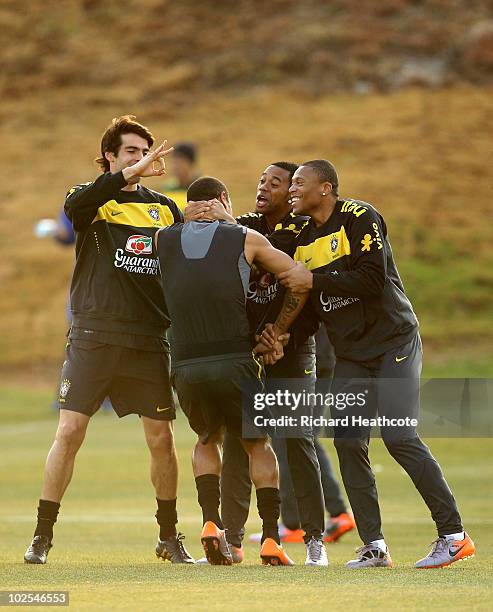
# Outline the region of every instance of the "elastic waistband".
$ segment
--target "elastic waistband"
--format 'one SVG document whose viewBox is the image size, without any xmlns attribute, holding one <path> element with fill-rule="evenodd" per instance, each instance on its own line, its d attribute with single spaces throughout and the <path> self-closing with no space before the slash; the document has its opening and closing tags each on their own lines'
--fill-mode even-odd
<svg viewBox="0 0 493 612">
<path fill-rule="evenodd" d="M 248 353 L 233 353 L 197 358 L 190 359 L 179 361 L 173 360 L 171 370 L 178 370 L 181 368 L 186 368 L 194 366 L 218 362 L 219 361 L 227 361 L 229 364 L 233 361 L 242 361 L 249 360 L 253 362 L 255 361 L 252 355 L 252 352 Z"/>
<path fill-rule="evenodd" d="M 166 328 L 165 326 L 147 324 L 141 321 L 124 321 L 107 318 L 95 318 L 73 313 L 72 327 L 84 328 L 106 332 L 113 332 L 166 338 Z"/>
<path fill-rule="evenodd" d="M 251 343 L 246 340 L 231 340 L 215 342 L 189 344 L 183 345 L 173 343 L 173 355 L 175 360 L 180 362 L 182 361 L 206 357 L 210 357 L 242 353 L 251 353 L 252 347 Z"/>
<path fill-rule="evenodd" d="M 368 344 L 344 342 L 339 344 L 336 338 L 332 339 L 336 357 L 350 361 L 359 362 L 367 362 L 382 357 L 387 351 L 401 347 L 413 340 L 419 332 L 419 327 L 415 326 L 406 332 L 381 342 L 375 340 L 372 344 Z"/>
</svg>

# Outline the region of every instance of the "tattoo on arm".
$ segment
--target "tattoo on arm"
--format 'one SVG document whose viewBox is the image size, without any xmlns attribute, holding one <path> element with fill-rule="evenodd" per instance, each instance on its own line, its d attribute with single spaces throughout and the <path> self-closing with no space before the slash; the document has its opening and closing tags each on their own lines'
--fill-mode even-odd
<svg viewBox="0 0 493 612">
<path fill-rule="evenodd" d="M 275 325 L 280 331 L 282 333 L 286 332 L 301 311 L 308 297 L 308 293 L 300 294 L 294 294 L 290 291 L 288 291 L 285 296 L 282 308 L 276 320 Z"/>
</svg>

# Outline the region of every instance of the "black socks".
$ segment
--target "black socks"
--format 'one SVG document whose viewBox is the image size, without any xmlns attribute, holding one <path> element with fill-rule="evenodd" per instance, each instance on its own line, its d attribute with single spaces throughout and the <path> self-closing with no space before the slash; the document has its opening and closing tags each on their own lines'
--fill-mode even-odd
<svg viewBox="0 0 493 612">
<path fill-rule="evenodd" d="M 262 528 L 262 542 L 267 538 L 272 538 L 280 545 L 280 541 L 278 529 L 278 521 L 280 514 L 280 500 L 279 489 L 267 487 L 265 488 L 257 489 L 256 493 L 257 497 L 257 506 L 260 518 L 261 518 L 263 523 Z"/>
<path fill-rule="evenodd" d="M 37 525 L 34 533 L 34 537 L 40 535 L 46 536 L 51 540 L 53 537 L 53 527 L 57 519 L 58 513 L 60 508 L 60 504 L 56 502 L 40 499 L 39 502 L 37 518 Z"/>
<path fill-rule="evenodd" d="M 159 538 L 161 541 L 176 535 L 177 512 L 176 509 L 176 498 L 172 500 L 163 500 L 156 498 L 158 509 L 155 516 L 160 527 L 160 531 Z"/>
<path fill-rule="evenodd" d="M 176 535 L 176 526 L 177 521 L 176 504 L 176 499 L 172 500 L 163 500 L 157 499 L 158 509 L 156 515 L 157 522 L 160 526 L 160 532 L 159 539 L 163 540 L 172 536 Z M 37 524 L 34 536 L 42 535 L 47 537 L 51 540 L 53 537 L 53 526 L 56 521 L 60 506 L 60 503 L 40 499 L 38 509 Z"/>
<path fill-rule="evenodd" d="M 195 478 L 196 486 L 198 494 L 198 500 L 202 509 L 203 519 L 203 523 L 210 521 L 214 522 L 220 529 L 225 529 L 219 515 L 220 493 L 219 480 L 219 476 L 214 474 L 205 474 Z"/>
</svg>

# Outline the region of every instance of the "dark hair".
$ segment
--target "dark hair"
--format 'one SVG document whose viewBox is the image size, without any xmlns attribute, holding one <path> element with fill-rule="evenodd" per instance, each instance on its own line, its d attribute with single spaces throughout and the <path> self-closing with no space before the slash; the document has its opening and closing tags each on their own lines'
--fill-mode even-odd
<svg viewBox="0 0 493 612">
<path fill-rule="evenodd" d="M 291 162 L 279 161 L 281 162 L 275 162 L 270 165 L 272 165 L 280 168 L 289 172 L 289 180 L 291 180 L 294 174 L 299 167 L 298 164 Z"/>
<path fill-rule="evenodd" d="M 173 155 L 182 156 L 189 160 L 192 164 L 196 162 L 197 154 L 197 150 L 196 146 L 192 143 L 186 142 L 181 142 L 174 145 Z"/>
<path fill-rule="evenodd" d="M 327 160 L 319 159 L 321 160 L 312 160 L 304 163 L 301 165 L 311 167 L 317 174 L 319 176 L 320 182 L 329 182 L 332 186 L 332 193 L 338 198 L 338 192 L 339 182 L 337 173 L 335 168 L 333 164 Z"/>
<path fill-rule="evenodd" d="M 225 192 L 229 199 L 229 193 L 227 188 L 223 182 L 213 177 L 207 176 L 196 179 L 189 187 L 187 193 L 187 201 L 211 200 L 212 199 L 219 198 L 222 192 Z"/>
<path fill-rule="evenodd" d="M 154 138 L 150 131 L 144 126 L 136 121 L 136 117 L 132 115 L 126 115 L 111 119 L 113 120 L 104 133 L 101 142 L 101 157 L 96 158 L 96 162 L 101 168 L 104 173 L 110 171 L 110 164 L 105 155 L 106 151 L 117 155 L 120 147 L 122 143 L 121 138 L 121 134 L 133 133 L 138 135 L 147 140 L 150 149 L 154 142 Z"/>
</svg>

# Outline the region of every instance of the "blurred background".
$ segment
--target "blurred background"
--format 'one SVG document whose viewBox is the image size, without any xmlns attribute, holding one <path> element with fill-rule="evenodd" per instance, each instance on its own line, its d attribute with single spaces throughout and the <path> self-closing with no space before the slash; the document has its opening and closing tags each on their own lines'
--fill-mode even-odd
<svg viewBox="0 0 493 612">
<path fill-rule="evenodd" d="M 31 0 L 28 11 L 21 11 L 19 1 L 2 0 L 0 7 L 1 48 L 0 105 L 3 181 L 0 222 L 0 387 L 8 400 L 7 388 L 22 385 L 26 394 L 39 387 L 55 390 L 67 327 L 65 308 L 74 249 L 32 234 L 37 219 L 58 217 L 66 191 L 74 184 L 95 179 L 99 172 L 94 162 L 102 133 L 112 117 L 132 112 L 160 139 L 197 144 L 197 171 L 222 178 L 230 188 L 236 214 L 254 209 L 257 179 L 265 166 L 276 160 L 300 161 L 326 157 L 338 167 L 342 196 L 371 201 L 384 215 L 401 275 L 422 325 L 426 376 L 492 377 L 493 310 L 491 304 L 493 286 L 491 132 L 493 121 L 493 3 L 489 0 L 306 0 L 182 1 L 154 0 Z M 165 190 L 172 187 L 149 181 L 149 187 Z"/>
</svg>

